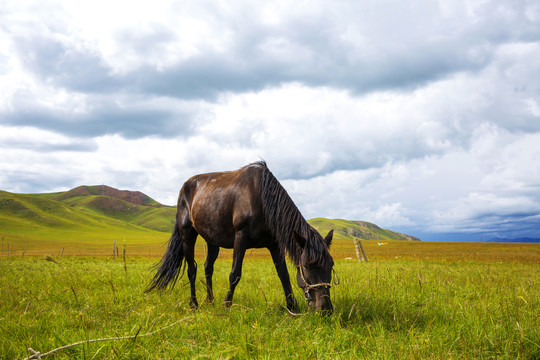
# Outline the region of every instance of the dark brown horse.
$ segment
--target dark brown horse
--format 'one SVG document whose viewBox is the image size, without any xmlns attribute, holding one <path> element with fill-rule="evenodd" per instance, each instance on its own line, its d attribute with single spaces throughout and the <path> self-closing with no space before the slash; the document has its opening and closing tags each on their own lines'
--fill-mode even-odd
<svg viewBox="0 0 540 360">
<path fill-rule="evenodd" d="M 197 268 L 194 259 L 194 247 L 198 233 L 204 238 L 208 246 L 205 268 L 208 301 L 213 301 L 212 278 L 214 263 L 218 256 L 220 247 L 234 249 L 232 269 L 229 279 L 230 286 L 223 305 L 231 306 L 235 289 L 241 279 L 242 263 L 247 248 L 267 248 L 270 252 L 285 293 L 287 309 L 297 311 L 297 304 L 293 294 L 285 260 L 286 253 L 297 267 L 297 282 L 299 287 L 303 288 L 306 300 L 312 309 L 331 311 L 330 286 L 334 262 L 329 252 L 333 231 L 329 232 L 325 239 L 313 228 L 308 224 L 285 190 L 269 170 L 263 160 L 235 171 L 210 173 L 193 176 L 182 187 L 178 198 L 176 224 L 160 266 L 147 290 L 173 287 L 179 275 L 184 259 L 188 268 L 187 272 L 191 287 L 191 306 L 198 307 L 195 290 L 195 283 Z"/>
</svg>

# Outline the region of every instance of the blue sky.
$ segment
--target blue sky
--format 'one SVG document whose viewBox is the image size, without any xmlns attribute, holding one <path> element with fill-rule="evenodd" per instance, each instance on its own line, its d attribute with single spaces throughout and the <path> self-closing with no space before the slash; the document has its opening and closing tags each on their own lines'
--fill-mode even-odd
<svg viewBox="0 0 540 360">
<path fill-rule="evenodd" d="M 429 1 L 344 1 L 275 2 L 232 1 L 136 2 L 4 1 L 0 11 L 0 189 L 17 193 L 61 191 L 83 184 L 105 184 L 123 189 L 139 190 L 166 204 L 175 204 L 180 185 L 195 173 L 235 169 L 263 158 L 307 218 L 322 217 L 363 220 L 425 239 L 485 239 L 493 237 L 540 237 L 540 55 L 540 4 L 536 1 Z"/>
</svg>

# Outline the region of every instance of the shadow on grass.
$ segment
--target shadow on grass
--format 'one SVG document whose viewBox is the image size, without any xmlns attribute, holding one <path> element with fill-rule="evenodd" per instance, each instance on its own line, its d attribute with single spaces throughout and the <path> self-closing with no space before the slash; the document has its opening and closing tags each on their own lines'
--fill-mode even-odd
<svg viewBox="0 0 540 360">
<path fill-rule="evenodd" d="M 359 324 L 371 324 L 381 326 L 387 330 L 396 331 L 413 328 L 425 328 L 428 323 L 432 323 L 438 315 L 427 313 L 425 306 L 427 301 L 422 303 L 417 301 L 409 303 L 398 302 L 392 299 L 370 298 L 366 296 L 359 296 L 357 297 L 347 297 L 340 299 L 338 306 L 339 310 L 336 314 L 343 326 L 356 326 Z"/>
</svg>

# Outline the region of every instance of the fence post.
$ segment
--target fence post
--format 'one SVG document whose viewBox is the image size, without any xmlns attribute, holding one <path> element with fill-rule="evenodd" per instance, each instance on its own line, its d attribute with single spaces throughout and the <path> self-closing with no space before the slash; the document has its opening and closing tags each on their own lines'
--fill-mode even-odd
<svg viewBox="0 0 540 360">
<path fill-rule="evenodd" d="M 367 261 L 368 263 L 368 260 L 366 254 L 364 250 L 363 245 L 361 241 L 362 240 L 358 240 L 360 247 L 361 250 L 364 258 L 366 263 Z"/>
<path fill-rule="evenodd" d="M 113 261 L 115 261 L 116 249 L 116 240 L 114 240 L 113 247 Z"/>
<path fill-rule="evenodd" d="M 361 262 L 362 260 L 360 253 L 360 249 L 366 263 L 368 261 L 362 242 L 357 238 L 355 238 L 355 247 L 358 260 L 359 261 Z"/>
<path fill-rule="evenodd" d="M 357 260 L 360 262 L 362 262 L 362 258 L 360 252 L 359 246 L 359 242 L 357 238 L 354 238 L 355 249 L 356 251 Z"/>
<path fill-rule="evenodd" d="M 126 254 L 126 246 L 124 241 L 123 248 L 123 260 L 125 273 L 127 276 L 127 271 Z"/>
</svg>

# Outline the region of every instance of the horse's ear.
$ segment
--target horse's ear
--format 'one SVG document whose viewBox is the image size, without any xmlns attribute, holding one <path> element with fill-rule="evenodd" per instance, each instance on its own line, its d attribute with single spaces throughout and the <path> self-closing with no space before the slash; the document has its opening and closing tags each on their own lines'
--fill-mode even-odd
<svg viewBox="0 0 540 360">
<path fill-rule="evenodd" d="M 327 245 L 327 247 L 330 247 L 333 237 L 333 233 L 334 231 L 333 229 L 331 230 L 330 231 L 325 238 L 325 241 Z"/>
<path fill-rule="evenodd" d="M 292 236 L 293 234 L 293 238 L 296 242 L 299 247 L 304 248 L 306 243 L 306 240 L 294 230 L 293 231 Z"/>
</svg>

